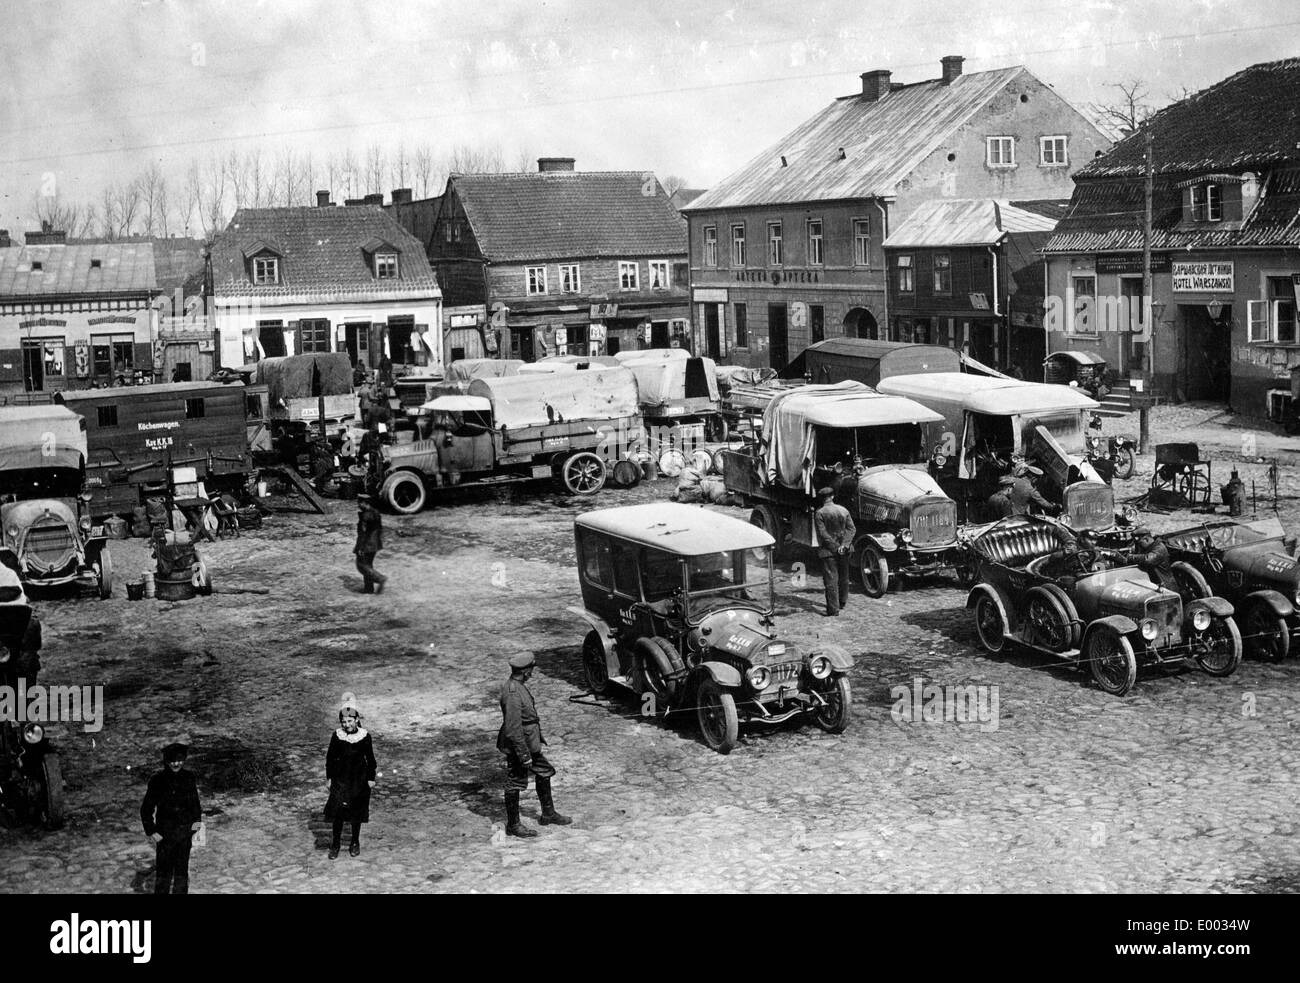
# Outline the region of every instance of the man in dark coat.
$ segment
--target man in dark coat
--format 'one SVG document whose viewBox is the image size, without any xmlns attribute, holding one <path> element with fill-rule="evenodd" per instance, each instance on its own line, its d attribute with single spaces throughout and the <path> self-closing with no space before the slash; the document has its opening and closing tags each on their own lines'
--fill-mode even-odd
<svg viewBox="0 0 1300 983">
<path fill-rule="evenodd" d="M 363 593 L 381 593 L 388 577 L 374 570 L 373 564 L 376 554 L 382 547 L 382 520 L 371 495 L 364 493 L 358 496 L 358 518 L 356 544 L 354 548 L 356 559 L 356 568 L 363 576 Z"/>
<path fill-rule="evenodd" d="M 145 833 L 156 844 L 156 865 L 155 894 L 188 894 L 188 870 L 192 835 L 202 827 L 202 814 L 194 775 L 183 769 L 189 747 L 179 743 L 172 743 L 163 750 L 164 768 L 150 779 L 140 813 Z"/>
<path fill-rule="evenodd" d="M 1012 489 L 1017 479 L 1010 475 L 1004 475 L 999 480 L 999 487 L 989 498 L 986 503 L 990 514 L 990 518 L 995 520 L 1015 515 L 1015 503 L 1012 496 Z"/>
<path fill-rule="evenodd" d="M 818 544 L 818 554 L 822 568 L 827 616 L 837 616 L 848 601 L 850 556 L 856 531 L 851 515 L 847 509 L 834 502 L 834 489 L 824 486 L 818 492 L 819 505 L 813 518 Z"/>
<path fill-rule="evenodd" d="M 1171 558 L 1167 547 L 1155 538 L 1148 528 L 1141 527 L 1133 531 L 1136 550 L 1126 555 L 1126 562 L 1137 565 L 1144 570 L 1156 585 L 1177 591 L 1177 585 L 1172 572 Z"/>
<path fill-rule="evenodd" d="M 1032 477 L 1042 476 L 1043 472 L 1036 467 L 1024 463 L 1016 467 L 1010 493 L 1013 515 L 1030 515 L 1030 506 L 1035 505 L 1045 514 L 1055 515 L 1060 509 L 1042 497 L 1033 483 Z"/>
<path fill-rule="evenodd" d="M 537 831 L 523 824 L 520 817 L 520 794 L 526 790 L 530 773 L 535 777 L 538 798 L 542 808 L 541 825 L 569 825 L 572 819 L 555 811 L 550 782 L 556 771 L 541 750 L 546 743 L 542 735 L 534 699 L 526 684 L 534 669 L 535 663 L 531 653 L 524 653 L 510 658 L 511 676 L 502 688 L 500 702 L 504 720 L 498 735 L 497 748 L 506 755 L 508 780 L 504 797 L 508 822 L 506 834 L 523 838 L 536 837 Z"/>
</svg>

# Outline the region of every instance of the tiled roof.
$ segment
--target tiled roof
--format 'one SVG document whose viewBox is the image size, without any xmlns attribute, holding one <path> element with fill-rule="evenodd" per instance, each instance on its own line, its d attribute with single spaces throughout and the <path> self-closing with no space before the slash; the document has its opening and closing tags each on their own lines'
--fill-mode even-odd
<svg viewBox="0 0 1300 983">
<path fill-rule="evenodd" d="M 922 203 L 886 239 L 884 246 L 917 248 L 970 245 L 994 245 L 1009 233 L 1028 232 L 1049 232 L 1055 227 L 1056 221 L 1041 214 L 1014 206 L 1010 202 L 991 199 L 939 199 Z"/>
<path fill-rule="evenodd" d="M 1156 173 L 1197 173 L 1215 170 L 1238 171 L 1300 160 L 1300 57 L 1254 65 L 1151 116 L 1146 125 L 1153 138 L 1153 167 Z M 1139 176 L 1143 173 L 1145 137 L 1140 132 L 1130 135 L 1076 173 L 1076 179 L 1112 176 Z"/>
<path fill-rule="evenodd" d="M 535 173 L 453 175 L 448 181 L 448 193 L 457 192 L 484 256 L 495 262 L 588 257 L 679 256 L 687 253 L 687 225 L 655 178 L 645 172 L 543 172 Z"/>
<path fill-rule="evenodd" d="M 860 95 L 841 97 L 687 206 L 686 211 L 870 197 L 887 194 L 948 136 L 1026 70 L 1020 66 L 960 76 L 947 85 L 936 79 L 894 89 L 878 101 L 864 101 Z"/>
<path fill-rule="evenodd" d="M 429 265 L 423 245 L 378 206 L 348 206 L 238 209 L 227 228 L 215 238 L 212 248 L 213 285 L 216 295 L 288 299 L 309 294 L 334 303 L 352 296 L 362 299 L 432 296 L 437 290 L 437 279 Z M 283 258 L 280 285 L 254 287 L 243 250 L 258 241 L 271 245 Z M 394 244 L 400 251 L 398 279 L 377 281 L 362 245 L 375 238 Z"/>
<path fill-rule="evenodd" d="M 23 297 L 106 293 L 151 292 L 156 290 L 154 253 L 151 243 L 111 243 L 84 245 L 57 245 L 13 246 L 0 248 L 0 297 Z M 92 267 L 92 260 L 99 260 L 99 267 Z M 34 268 L 34 263 L 41 265 L 39 271 Z"/>
<path fill-rule="evenodd" d="M 1275 170 L 1263 181 L 1260 202 L 1240 227 L 1177 228 L 1182 218 L 1182 193 L 1172 179 L 1162 177 L 1153 182 L 1152 248 L 1159 251 L 1243 247 L 1300 246 L 1300 167 Z M 1061 253 L 1127 251 L 1142 250 L 1142 227 L 1144 207 L 1144 182 L 1140 179 L 1079 179 L 1067 216 L 1057 224 L 1055 232 L 1044 248 L 1044 252 Z"/>
<path fill-rule="evenodd" d="M 401 226 L 409 231 L 425 248 L 428 252 L 441 202 L 441 195 L 399 204 L 391 204 L 383 206 L 385 212 L 392 216 Z"/>
</svg>

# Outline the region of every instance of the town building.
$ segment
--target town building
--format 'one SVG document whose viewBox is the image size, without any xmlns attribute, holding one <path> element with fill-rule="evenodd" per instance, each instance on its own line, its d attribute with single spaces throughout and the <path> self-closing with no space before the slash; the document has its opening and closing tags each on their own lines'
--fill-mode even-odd
<svg viewBox="0 0 1300 983">
<path fill-rule="evenodd" d="M 442 295 L 422 244 L 370 199 L 341 207 L 328 204 L 328 193 L 319 194 L 317 207 L 239 209 L 211 246 L 211 305 L 223 366 L 236 367 L 263 357 L 346 350 L 354 364 L 376 369 L 386 355 L 395 366 L 440 368 L 444 358 L 438 327 L 441 323 Z"/>
<path fill-rule="evenodd" d="M 1018 369 L 1024 378 L 1037 379 L 1045 353 L 1042 327 L 1044 292 L 1042 263 L 1037 251 L 1046 243 L 1064 209 L 1065 201 L 1019 202 L 991 199 L 936 199 L 922 204 L 892 231 L 885 241 L 890 338 L 897 341 L 943 345 L 962 352 L 989 366 L 1006 371 Z"/>
<path fill-rule="evenodd" d="M 1151 384 L 1162 399 L 1227 401 L 1235 411 L 1262 416 L 1280 408 L 1290 390 L 1289 369 L 1300 362 L 1296 309 L 1300 278 L 1300 120 L 1300 58 L 1254 65 L 1155 114 L 1140 130 L 1079 171 L 1069 210 L 1044 248 L 1048 289 L 1048 343 L 1051 350 L 1087 350 L 1103 356 L 1117 375 L 1143 382 L 1148 343 L 1152 347 Z M 1152 181 L 1152 297 L 1143 294 L 1143 238 L 1147 134 L 1150 138 Z"/>
<path fill-rule="evenodd" d="M 887 338 L 888 328 L 884 240 L 922 204 L 938 198 L 1021 200 L 1068 198 L 1071 172 L 1111 144 L 1080 112 L 1022 66 L 965 74 L 961 56 L 943 57 L 941 78 L 909 84 L 893 83 L 890 70 L 863 72 L 861 92 L 838 99 L 687 206 L 694 334 L 707 353 L 742 365 L 782 367 L 805 346 L 828 337 Z"/>
<path fill-rule="evenodd" d="M 68 244 L 65 232 L 48 229 L 26 233 L 24 245 L 14 243 L 6 231 L 0 231 L 0 392 L 9 400 L 22 393 L 45 393 L 126 383 L 154 381 L 153 345 L 157 314 L 152 302 L 158 293 L 153 246 L 150 242 Z"/>
<path fill-rule="evenodd" d="M 430 250 L 448 308 L 484 308 L 490 319 L 486 353 L 531 361 L 553 354 L 611 354 L 621 350 L 686 344 L 689 313 L 685 222 L 654 175 L 646 172 L 578 172 L 572 158 L 541 158 L 536 173 L 452 174 L 445 188 Z"/>
</svg>

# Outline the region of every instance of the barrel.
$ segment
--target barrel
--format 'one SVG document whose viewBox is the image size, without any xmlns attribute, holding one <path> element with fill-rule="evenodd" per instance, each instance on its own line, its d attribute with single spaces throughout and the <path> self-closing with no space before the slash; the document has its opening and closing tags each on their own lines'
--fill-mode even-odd
<svg viewBox="0 0 1300 983">
<path fill-rule="evenodd" d="M 180 601 L 191 599 L 195 596 L 195 590 L 192 580 L 192 574 L 188 571 L 166 575 L 157 575 L 156 580 L 156 595 L 159 600 Z"/>
</svg>

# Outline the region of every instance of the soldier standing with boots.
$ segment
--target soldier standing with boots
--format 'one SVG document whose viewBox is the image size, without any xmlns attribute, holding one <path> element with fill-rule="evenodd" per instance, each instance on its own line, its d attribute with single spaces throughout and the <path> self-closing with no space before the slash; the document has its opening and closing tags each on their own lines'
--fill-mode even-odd
<svg viewBox="0 0 1300 983">
<path fill-rule="evenodd" d="M 850 554 L 856 531 L 851 515 L 847 509 L 834 502 L 834 489 L 825 486 L 818 491 L 819 505 L 813 517 L 824 584 L 827 616 L 837 616 L 847 603 L 849 588 Z"/>
<path fill-rule="evenodd" d="M 202 814 L 194 775 L 183 769 L 189 747 L 180 743 L 172 743 L 163 750 L 164 768 L 151 778 L 140 810 L 145 833 L 156 845 L 156 863 L 155 894 L 188 894 L 188 868 L 193 835 L 202 828 Z"/>
<path fill-rule="evenodd" d="M 523 838 L 536 837 L 537 831 L 523 824 L 520 817 L 520 793 L 526 791 L 530 772 L 535 778 L 538 797 L 542 810 L 540 821 L 542 825 L 569 825 L 573 819 L 555 811 L 550 782 L 556 771 L 541 751 L 544 744 L 534 699 L 526 684 L 534 671 L 535 663 L 532 653 L 523 653 L 510 658 L 511 676 L 502 688 L 500 701 L 503 715 L 503 723 L 497 739 L 498 749 L 506 754 L 508 780 L 504 797 L 508 821 L 506 834 Z"/>
<path fill-rule="evenodd" d="M 356 544 L 353 551 L 356 556 L 356 568 L 363 576 L 363 593 L 381 593 L 388 577 L 374 570 L 373 564 L 376 554 L 382 547 L 382 520 L 370 494 L 358 494 L 358 516 Z"/>
</svg>

